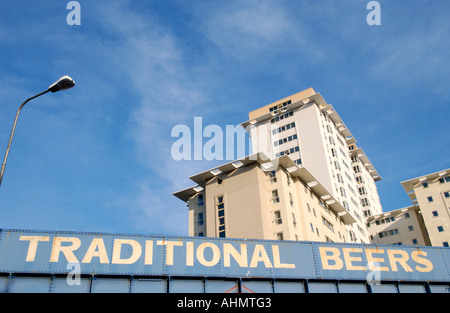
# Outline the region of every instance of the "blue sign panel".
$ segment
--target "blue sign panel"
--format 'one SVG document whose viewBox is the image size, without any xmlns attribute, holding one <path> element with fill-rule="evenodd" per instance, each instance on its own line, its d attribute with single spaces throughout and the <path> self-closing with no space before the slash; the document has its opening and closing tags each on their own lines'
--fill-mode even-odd
<svg viewBox="0 0 450 313">
<path fill-rule="evenodd" d="M 398 280 L 415 281 L 448 281 L 449 277 L 447 264 L 450 259 L 445 257 L 444 252 L 448 253 L 449 249 L 442 248 L 420 247 L 409 247 L 382 245 L 384 246 L 364 245 L 351 245 L 316 243 L 314 245 L 314 254 L 317 255 L 320 261 L 317 268 L 317 275 L 322 278 L 331 279 L 361 280 L 374 281 Z"/>
<path fill-rule="evenodd" d="M 29 273 L 66 274 L 75 269 L 81 274 L 110 275 L 216 277 L 242 277 L 313 279 L 370 280 L 392 280 L 449 282 L 450 248 L 386 246 L 280 241 L 153 236 L 92 233 L 32 231 L 14 230 L 0 230 L 0 273 Z"/>
</svg>

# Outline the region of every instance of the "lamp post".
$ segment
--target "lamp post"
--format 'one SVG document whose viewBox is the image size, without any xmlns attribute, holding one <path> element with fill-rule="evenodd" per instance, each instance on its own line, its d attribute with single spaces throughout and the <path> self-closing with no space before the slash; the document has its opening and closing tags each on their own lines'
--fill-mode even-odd
<svg viewBox="0 0 450 313">
<path fill-rule="evenodd" d="M 35 96 L 29 98 L 22 103 L 17 112 L 10 137 L 5 156 L 2 165 L 0 173 L 0 187 L 2 182 L 6 165 L 7 160 L 13 137 L 17 123 L 19 115 L 22 109 L 29 101 L 49 92 L 55 93 L 61 90 L 69 89 L 75 86 L 73 79 L 68 76 L 64 76 L 48 87 L 47 90 L 35 95 Z"/>
</svg>

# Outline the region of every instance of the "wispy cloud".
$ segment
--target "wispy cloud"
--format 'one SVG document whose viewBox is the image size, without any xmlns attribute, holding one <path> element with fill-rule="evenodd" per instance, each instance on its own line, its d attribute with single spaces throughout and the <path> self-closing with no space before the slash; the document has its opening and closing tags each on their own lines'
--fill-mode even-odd
<svg viewBox="0 0 450 313">
<path fill-rule="evenodd" d="M 148 170 L 152 178 L 144 178 L 136 184 L 136 191 L 130 201 L 131 219 L 139 229 L 147 229 L 149 224 L 164 226 L 166 232 L 178 233 L 187 226 L 186 212 L 182 203 L 170 194 L 181 186 L 180 177 L 185 179 L 194 173 L 193 164 L 188 167 L 185 163 L 174 161 L 171 157 L 171 128 L 177 124 L 186 123 L 192 120 L 195 110 L 200 107 L 207 97 L 201 87 L 202 83 L 197 84 L 195 72 L 199 69 L 192 70 L 185 60 L 187 56 L 177 37 L 148 14 L 141 14 L 133 10 L 124 2 L 114 2 L 101 12 L 98 22 L 110 36 L 116 39 L 109 48 L 107 55 L 111 63 L 123 76 L 124 84 L 133 96 L 130 105 L 129 119 L 125 132 L 135 145 L 131 155 L 137 158 Z"/>
<path fill-rule="evenodd" d="M 310 39 L 307 31 L 298 15 L 286 6 L 286 1 L 259 0 L 239 1 L 215 2 L 213 6 L 207 4 L 195 7 L 190 13 L 199 21 L 198 28 L 208 39 L 216 45 L 227 55 L 237 59 L 247 61 L 264 60 L 268 61 L 272 56 L 282 54 L 289 51 L 298 51 L 315 59 L 322 57 L 321 53 Z"/>
<path fill-rule="evenodd" d="M 447 82 L 440 80 L 435 80 L 435 77 L 450 76 L 450 68 L 445 51 L 450 51 L 450 46 L 448 41 L 442 40 L 450 33 L 450 29 L 441 28 L 431 32 L 398 34 L 393 38 L 380 42 L 374 47 L 379 55 L 383 57 L 375 59 L 372 65 L 369 69 L 369 74 L 373 77 L 380 79 L 386 79 L 404 84 L 409 84 L 413 82 L 418 82 L 426 80 L 435 82 L 435 90 L 444 91 L 448 86 Z M 437 51 L 442 51 L 442 53 L 437 53 Z"/>
</svg>

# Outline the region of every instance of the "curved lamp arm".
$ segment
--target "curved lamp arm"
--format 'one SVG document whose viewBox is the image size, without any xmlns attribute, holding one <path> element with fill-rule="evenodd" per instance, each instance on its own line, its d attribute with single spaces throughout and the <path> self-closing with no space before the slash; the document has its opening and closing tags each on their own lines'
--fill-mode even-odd
<svg viewBox="0 0 450 313">
<path fill-rule="evenodd" d="M 54 93 L 58 91 L 71 88 L 75 86 L 74 81 L 68 76 L 63 76 L 57 81 L 48 88 L 47 90 L 29 98 L 22 103 L 17 112 L 9 140 L 3 163 L 2 164 L 0 172 L 0 187 L 2 182 L 6 165 L 7 160 L 12 141 L 15 131 L 19 115 L 22 109 L 29 101 L 34 99 L 46 93 L 50 92 Z"/>
</svg>

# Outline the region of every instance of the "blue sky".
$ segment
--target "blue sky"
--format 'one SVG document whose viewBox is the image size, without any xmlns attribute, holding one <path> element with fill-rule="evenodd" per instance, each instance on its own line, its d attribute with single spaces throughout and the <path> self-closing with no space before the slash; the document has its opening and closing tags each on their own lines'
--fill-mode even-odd
<svg viewBox="0 0 450 313">
<path fill-rule="evenodd" d="M 0 228 L 7 228 L 187 235 L 187 207 L 171 193 L 192 186 L 189 176 L 217 165 L 223 161 L 176 161 L 171 158 L 171 129 L 178 124 L 193 125 L 194 116 L 202 116 L 203 124 L 236 125 L 247 120 L 249 111 L 310 87 L 321 93 L 336 109 L 383 178 L 377 185 L 384 210 L 398 209 L 412 204 L 399 182 L 450 167 L 449 114 L 450 104 L 450 1 L 381 0 L 381 26 L 369 26 L 366 22 L 367 0 L 313 1 L 217 0 L 81 1 L 81 26 L 69 26 L 66 22 L 68 1 L 55 0 L 25 1 L 1 0 L 0 5 L 0 152 L 3 159 L 16 110 L 25 99 L 45 89 L 62 75 L 70 75 L 77 83 L 76 88 L 63 92 L 45 95 L 29 103 L 21 113 L 0 192 Z"/>
</svg>

